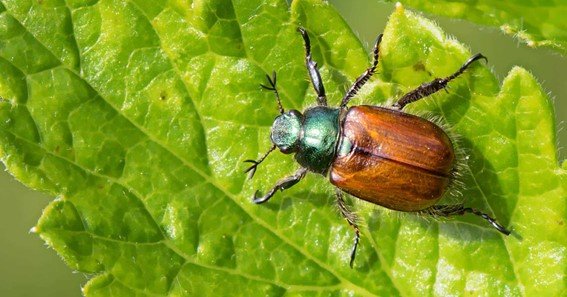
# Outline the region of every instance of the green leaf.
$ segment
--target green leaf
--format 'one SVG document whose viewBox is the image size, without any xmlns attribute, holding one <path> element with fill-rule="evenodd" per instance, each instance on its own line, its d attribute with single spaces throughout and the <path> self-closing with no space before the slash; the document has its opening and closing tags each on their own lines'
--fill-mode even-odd
<svg viewBox="0 0 567 297">
<path fill-rule="evenodd" d="M 369 66 L 369 55 L 333 8 L 319 0 L 279 1 L 214 0 L 193 2 L 155 1 L 1 1 L 0 13 L 0 96 L 7 99 L 0 102 L 0 155 L 8 170 L 24 184 L 57 197 L 46 209 L 35 230 L 72 268 L 93 276 L 83 289 L 87 296 L 176 295 L 405 295 L 559 295 L 566 290 L 566 167 L 560 168 L 556 156 L 554 123 L 550 101 L 534 78 L 524 69 L 514 67 L 501 87 L 485 65 L 477 63 L 442 92 L 409 107 L 411 112 L 439 114 L 460 138 L 459 145 L 468 157 L 461 171 L 464 202 L 495 215 L 502 224 L 513 227 L 514 236 L 504 237 L 476 216 L 440 222 L 411 215 L 401 215 L 364 203 L 357 203 L 358 214 L 366 221 L 354 269 L 347 267 L 353 232 L 334 210 L 332 188 L 323 176 L 310 175 L 296 186 L 276 196 L 264 205 L 254 205 L 249 199 L 256 189 L 265 190 L 297 167 L 290 156 L 274 153 L 260 166 L 253 181 L 246 181 L 243 160 L 257 157 L 270 147 L 269 128 L 278 108 L 272 94 L 258 87 L 273 69 L 278 72 L 278 85 L 285 108 L 303 109 L 314 104 L 316 98 L 307 79 L 302 40 L 295 28 L 303 25 L 311 35 L 314 59 L 319 63 L 331 105 L 337 105 L 349 84 Z M 389 102 L 426 81 L 453 73 L 472 54 L 426 19 L 399 8 L 393 14 L 384 33 L 378 73 L 351 104 Z"/>
<path fill-rule="evenodd" d="M 506 34 L 516 37 L 531 47 L 546 47 L 551 48 L 563 54 L 567 54 L 567 21 L 565 17 L 567 10 L 566 2 L 558 0 L 542 1 L 517 0 L 513 1 L 487 0 L 465 1 L 435 0 L 430 1 L 412 0 L 400 0 L 404 5 L 430 13 L 449 17 L 468 20 L 480 24 L 498 27 Z"/>
</svg>

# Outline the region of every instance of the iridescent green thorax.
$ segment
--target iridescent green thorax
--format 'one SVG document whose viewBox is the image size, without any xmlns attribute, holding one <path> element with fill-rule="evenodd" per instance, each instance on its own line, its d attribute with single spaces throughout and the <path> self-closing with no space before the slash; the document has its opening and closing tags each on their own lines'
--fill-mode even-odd
<svg viewBox="0 0 567 297">
<path fill-rule="evenodd" d="M 304 115 L 295 110 L 289 111 L 277 117 L 273 124 L 271 138 L 273 143 L 284 153 L 296 153 L 295 158 L 302 166 L 307 168 L 311 171 L 322 174 L 326 174 L 331 163 L 335 155 L 336 145 L 340 131 L 339 122 L 339 109 L 317 106 L 306 110 Z"/>
</svg>

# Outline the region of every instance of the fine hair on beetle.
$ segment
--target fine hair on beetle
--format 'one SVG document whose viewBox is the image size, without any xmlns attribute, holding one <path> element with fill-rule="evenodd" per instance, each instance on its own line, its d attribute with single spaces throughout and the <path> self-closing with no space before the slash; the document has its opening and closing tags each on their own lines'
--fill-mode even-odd
<svg viewBox="0 0 567 297">
<path fill-rule="evenodd" d="M 467 160 L 469 155 L 466 148 L 462 144 L 462 136 L 456 132 L 454 128 L 445 118 L 440 115 L 437 115 L 430 112 L 419 112 L 409 111 L 407 112 L 421 117 L 433 123 L 442 128 L 449 137 L 453 146 L 455 155 L 455 159 L 452 171 L 450 172 L 449 179 L 449 185 L 444 195 L 438 203 L 451 204 L 463 204 L 465 200 L 461 191 L 465 189 L 465 184 L 463 180 L 463 175 L 468 168 Z"/>
<path fill-rule="evenodd" d="M 449 185 L 443 197 L 439 200 L 438 204 L 463 204 L 466 200 L 462 191 L 465 189 L 464 174 L 469 170 L 468 161 L 470 154 L 470 150 L 462 145 L 462 136 L 456 132 L 453 125 L 448 122 L 446 118 L 439 114 L 428 110 L 415 110 L 414 108 L 404 109 L 405 113 L 415 115 L 435 124 L 441 128 L 449 137 L 453 146 L 455 154 L 455 159 L 452 171 L 449 176 Z M 396 211 L 391 211 L 377 205 L 373 205 L 381 211 L 386 210 L 389 215 L 394 215 L 399 218 L 404 218 L 408 216 L 416 216 L 427 219 L 445 219 L 442 217 L 438 216 L 438 212 L 433 210 L 429 212 L 408 213 Z M 398 95 L 392 95 L 387 98 L 378 98 L 383 100 L 383 104 L 377 104 L 377 106 L 388 107 L 393 105 L 397 97 L 404 93 L 402 90 L 395 92 Z M 355 101 L 358 104 L 372 104 L 377 98 L 372 96 L 361 97 L 360 95 Z M 447 87 L 449 96 L 463 97 L 458 94 L 450 91 L 450 87 Z M 436 100 L 437 94 L 434 94 L 427 98 L 433 102 Z M 358 205 L 359 199 L 350 199 L 353 205 Z M 372 88 L 371 82 L 368 82 L 365 87 Z M 369 204 L 360 200 L 361 204 Z M 359 95 L 363 94 L 362 89 Z M 428 72 L 432 77 L 434 76 Z"/>
<path fill-rule="evenodd" d="M 411 109 L 404 112 L 418 116 L 427 120 L 442 128 L 448 135 L 454 148 L 455 156 L 455 160 L 454 167 L 450 173 L 449 178 L 449 184 L 444 194 L 437 204 L 445 204 L 449 207 L 456 205 L 461 205 L 467 200 L 462 191 L 466 188 L 463 179 L 469 167 L 467 161 L 470 155 L 467 148 L 463 147 L 462 142 L 462 136 L 456 132 L 453 126 L 442 116 L 429 111 L 418 110 L 418 111 Z M 419 218 L 427 221 L 436 220 L 446 221 L 450 219 L 441 215 L 441 211 L 434 209 L 418 212 L 411 213 L 392 210 L 358 199 L 349 199 L 349 204 L 356 208 L 352 211 L 356 214 L 356 209 L 371 207 L 374 211 L 379 211 L 381 215 L 385 215 L 396 218 L 398 220 L 404 220 L 410 218 Z M 358 216 L 357 221 L 361 227 L 367 227 L 364 220 Z M 385 104 L 377 105 L 386 107 L 390 105 L 391 99 L 387 99 Z M 332 193 L 326 190 L 325 192 Z M 338 209 L 335 210 L 340 213 Z"/>
<path fill-rule="evenodd" d="M 405 113 L 415 115 L 435 124 L 441 128 L 449 137 L 453 146 L 455 154 L 455 160 L 454 167 L 450 174 L 450 178 L 448 187 L 443 197 L 439 200 L 438 204 L 463 204 L 466 200 L 462 192 L 465 188 L 465 184 L 463 178 L 469 167 L 467 161 L 470 154 L 468 149 L 462 145 L 462 136 L 456 132 L 453 125 L 448 122 L 446 118 L 439 114 L 428 110 L 417 110 L 414 108 L 404 109 Z M 369 94 L 368 90 L 375 88 L 378 83 L 377 84 L 376 80 L 367 82 L 363 89 L 360 90 L 357 97 L 352 100 L 356 105 L 369 104 L 375 104 L 379 106 L 388 108 L 394 104 L 397 97 L 403 95 L 404 91 L 400 90 L 401 87 L 396 87 L 393 95 L 380 94 L 380 96 Z M 409 213 L 397 211 L 393 211 L 378 205 L 368 203 L 359 199 L 348 199 L 350 203 L 354 208 L 353 212 L 356 213 L 356 209 L 369 207 L 375 209 L 383 214 L 394 217 L 401 220 L 410 217 L 418 217 L 429 221 L 433 219 L 445 221 L 443 217 L 438 215 L 438 212 L 433 210 L 426 212 Z M 434 103 L 439 95 L 435 94 L 427 98 Z M 450 87 L 448 86 L 448 94 L 452 96 L 461 97 L 458 93 L 450 92 Z M 343 93 L 347 92 L 348 84 L 341 88 Z M 358 219 L 359 224 L 364 225 L 364 220 Z M 375 101 L 383 102 L 378 104 L 374 103 Z M 428 72 L 430 76 L 434 75 Z M 378 70 L 375 74 L 379 74 Z"/>
<path fill-rule="evenodd" d="M 468 168 L 467 160 L 469 155 L 465 152 L 468 150 L 461 145 L 461 138 L 459 134 L 455 132 L 452 126 L 445 121 L 443 117 L 430 115 L 423 117 L 441 127 L 449 136 L 453 145 L 455 153 L 455 160 L 454 167 L 451 172 L 449 178 L 449 184 L 444 195 L 442 196 L 437 204 L 449 207 L 456 205 L 463 205 L 466 200 L 462 192 L 465 188 L 465 184 L 463 180 L 464 174 Z M 428 210 L 417 213 L 417 216 L 426 219 L 448 220 L 449 218 L 442 216 L 443 210 L 429 209 Z"/>
<path fill-rule="evenodd" d="M 450 183 L 444 196 L 440 199 L 439 203 L 462 204 L 466 200 L 462 193 L 465 188 L 465 184 L 463 180 L 465 172 L 469 170 L 468 159 L 471 154 L 470 150 L 463 145 L 463 138 L 455 129 L 453 125 L 447 121 L 447 119 L 440 114 L 427 110 L 416 110 L 410 107 L 409 109 L 405 109 L 404 112 L 418 116 L 427 120 L 442 128 L 451 140 L 455 154 L 455 160 L 454 167 L 450 176 Z M 465 100 L 467 99 L 455 92 L 451 92 L 451 86 L 447 86 L 444 92 L 452 97 L 457 97 L 457 100 Z M 385 106 L 392 105 L 396 98 L 392 96 L 386 100 Z M 438 95 L 433 93 L 429 98 L 430 102 L 436 102 Z M 472 77 L 476 76 L 474 72 L 467 74 Z M 455 40 L 452 36 L 448 36 L 448 39 Z M 428 71 L 429 76 L 434 77 L 432 73 Z M 430 214 L 435 216 L 435 212 Z M 404 93 L 401 91 L 396 93 Z"/>
<path fill-rule="evenodd" d="M 352 228 L 355 235 L 349 263 L 352 268 L 361 234 L 358 217 L 344 197 L 348 195 L 394 211 L 445 218 L 470 214 L 480 217 L 502 234 L 508 235 L 512 232 L 480 209 L 464 206 L 461 191 L 464 186 L 460 178 L 466 167 L 466 155 L 457 135 L 442 117 L 409 112 L 404 107 L 446 89 L 449 83 L 463 74 L 476 61 L 488 59 L 479 53 L 473 55 L 449 76 L 425 82 L 402 95 L 391 106 L 365 105 L 353 105 L 349 103 L 378 69 L 382 34 L 378 36 L 372 52 L 373 61 L 344 94 L 339 106 L 328 106 L 324 84 L 316 62 L 312 59 L 310 37 L 305 29 L 298 28 L 304 42 L 305 52 L 305 65 L 316 96 L 317 105 L 301 111 L 293 109 L 285 110 L 278 93 L 276 72 L 266 76 L 268 83 L 260 86 L 274 93 L 280 114 L 273 121 L 270 137 L 273 145 L 257 160 L 244 160 L 252 164 L 246 171 L 252 179 L 258 166 L 276 149 L 285 154 L 293 155 L 300 168 L 290 175 L 281 179 L 263 195 L 257 189 L 251 200 L 257 204 L 265 203 L 278 192 L 292 187 L 303 179 L 309 171 L 326 177 L 335 188 L 336 205 L 339 212 Z M 461 198 L 461 202 L 442 204 L 451 199 Z"/>
</svg>

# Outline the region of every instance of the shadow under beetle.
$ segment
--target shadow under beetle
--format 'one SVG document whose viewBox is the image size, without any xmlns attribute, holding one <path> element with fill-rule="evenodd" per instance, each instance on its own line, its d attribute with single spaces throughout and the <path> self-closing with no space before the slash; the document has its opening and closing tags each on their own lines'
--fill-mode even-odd
<svg viewBox="0 0 567 297">
<path fill-rule="evenodd" d="M 401 111 L 406 105 L 426 97 L 446 87 L 449 82 L 459 76 L 475 61 L 486 58 L 480 53 L 472 56 L 453 74 L 444 78 L 436 78 L 407 93 L 390 108 L 366 105 L 347 107 L 349 101 L 369 79 L 374 73 L 378 64 L 379 50 L 382 34 L 378 36 L 373 51 L 373 63 L 352 85 L 337 108 L 328 107 L 324 87 L 316 63 L 311 59 L 310 40 L 305 28 L 297 28 L 304 40 L 306 53 L 305 60 L 310 79 L 317 95 L 318 106 L 308 108 L 303 114 L 296 110 L 284 111 L 276 86 L 276 74 L 267 77 L 269 85 L 260 85 L 265 89 L 273 91 L 277 100 L 280 115 L 276 117 L 271 129 L 271 140 L 274 146 L 258 160 L 245 160 L 253 165 L 246 170 L 252 179 L 258 165 L 277 147 L 284 154 L 295 153 L 295 159 L 302 167 L 293 174 L 281 180 L 262 197 L 257 190 L 252 201 L 258 204 L 268 201 L 278 189 L 282 191 L 295 185 L 310 171 L 329 177 L 330 181 L 336 188 L 336 201 L 341 214 L 356 232 L 349 265 L 353 265 L 360 236 L 356 215 L 349 210 L 343 198 L 343 192 L 375 204 L 397 211 L 421 213 L 447 217 L 469 213 L 482 217 L 501 233 L 509 236 L 511 232 L 487 214 L 476 209 L 460 205 L 435 205 L 447 190 L 455 164 L 455 152 L 450 138 L 439 126 L 425 119 Z"/>
</svg>

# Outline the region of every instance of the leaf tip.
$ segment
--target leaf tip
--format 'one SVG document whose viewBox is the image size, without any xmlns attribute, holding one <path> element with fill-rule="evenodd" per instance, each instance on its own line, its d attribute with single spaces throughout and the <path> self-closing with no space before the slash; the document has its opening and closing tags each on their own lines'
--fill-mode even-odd
<svg viewBox="0 0 567 297">
<path fill-rule="evenodd" d="M 30 228 L 29 233 L 33 234 L 37 234 L 39 231 L 37 226 L 33 226 L 35 227 Z"/>
<path fill-rule="evenodd" d="M 507 78 L 528 78 L 535 79 L 531 73 L 527 70 L 524 68 L 520 66 L 513 66 L 511 70 L 509 72 L 507 76 Z"/>
<path fill-rule="evenodd" d="M 396 2 L 395 7 L 397 13 L 403 13 L 404 11 L 404 7 L 402 3 L 400 2 Z"/>
</svg>

